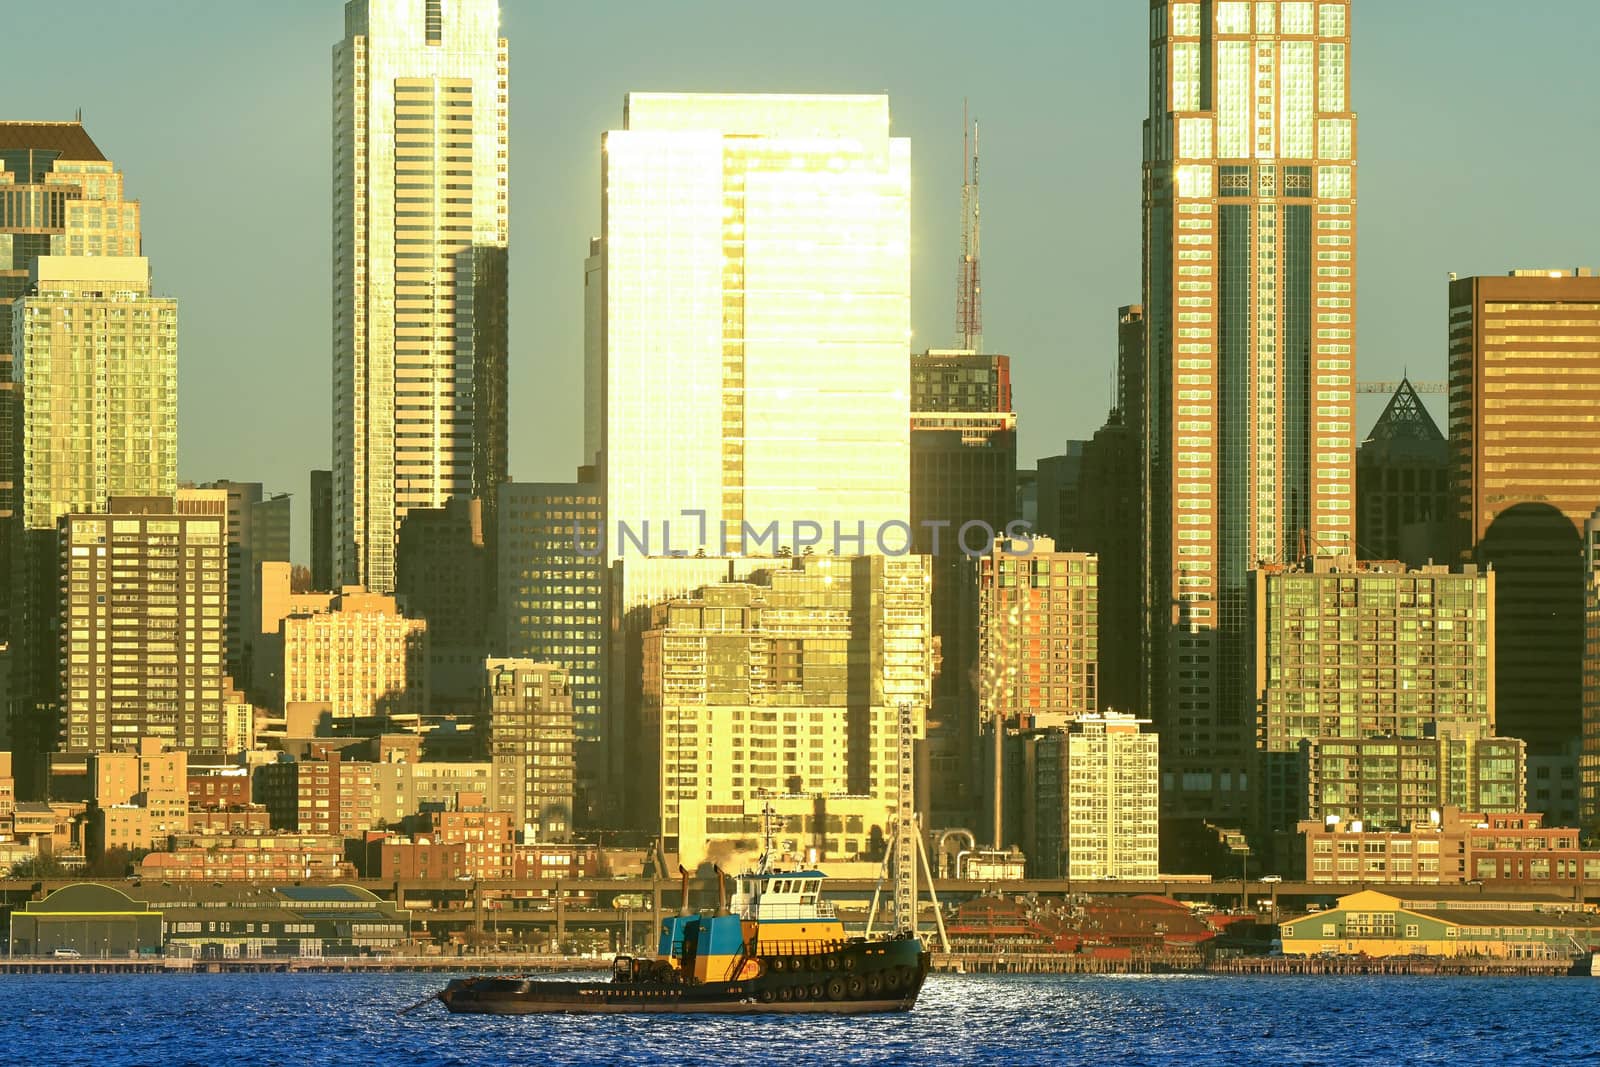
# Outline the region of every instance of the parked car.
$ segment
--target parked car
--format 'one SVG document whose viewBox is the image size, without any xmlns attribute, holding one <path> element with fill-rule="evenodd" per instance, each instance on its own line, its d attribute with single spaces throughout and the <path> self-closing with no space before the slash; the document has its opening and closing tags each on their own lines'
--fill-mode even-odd
<svg viewBox="0 0 1600 1067">
<path fill-rule="evenodd" d="M 1274 884 L 1283 882 L 1283 877 L 1273 874 L 1275 875 L 1266 875 L 1260 878 L 1259 881 L 1265 884 L 1269 883 Z"/>
<path fill-rule="evenodd" d="M 67 947 L 57 947 L 52 954 L 55 959 L 82 959 L 82 954 L 78 949 Z"/>
</svg>

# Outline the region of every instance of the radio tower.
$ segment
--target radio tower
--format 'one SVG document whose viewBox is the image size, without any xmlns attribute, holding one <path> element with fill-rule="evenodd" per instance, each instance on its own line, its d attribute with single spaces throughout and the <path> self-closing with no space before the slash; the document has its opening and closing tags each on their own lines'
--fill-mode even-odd
<svg viewBox="0 0 1600 1067">
<path fill-rule="evenodd" d="M 957 337 L 959 349 L 977 352 L 983 351 L 979 258 L 980 248 L 980 221 L 978 157 L 978 125 L 975 119 L 969 123 L 965 100 L 963 106 L 963 181 L 962 192 L 961 255 L 958 270 L 957 299 Z"/>
</svg>

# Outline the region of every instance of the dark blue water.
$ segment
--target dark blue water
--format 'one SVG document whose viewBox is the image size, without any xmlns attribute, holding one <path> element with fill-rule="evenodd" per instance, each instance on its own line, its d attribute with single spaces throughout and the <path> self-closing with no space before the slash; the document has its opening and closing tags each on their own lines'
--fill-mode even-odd
<svg viewBox="0 0 1600 1067">
<path fill-rule="evenodd" d="M 1259 978 L 1055 976 L 932 976 L 914 1013 L 873 1017 L 453 1017 L 435 1004 L 401 1017 L 395 1014 L 446 981 L 438 975 L 11 977 L 0 981 L 0 1067 L 16 1064 L 162 1067 L 355 1064 L 480 1065 L 659 1062 L 760 1067 L 851 1062 L 875 1064 L 1013 1063 L 1178 1065 L 1557 1064 L 1600 1062 L 1600 979 Z"/>
</svg>

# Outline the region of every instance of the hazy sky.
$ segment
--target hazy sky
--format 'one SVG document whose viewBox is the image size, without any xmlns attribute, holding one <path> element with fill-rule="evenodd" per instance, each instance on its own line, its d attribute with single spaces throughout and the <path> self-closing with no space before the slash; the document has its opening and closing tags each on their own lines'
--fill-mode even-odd
<svg viewBox="0 0 1600 1067">
<path fill-rule="evenodd" d="M 887 91 L 896 135 L 912 138 L 914 347 L 952 344 L 963 96 L 982 125 L 983 260 L 987 348 L 1012 355 L 1023 461 L 1058 452 L 1064 439 L 1091 435 L 1107 409 L 1116 307 L 1139 300 L 1140 125 L 1146 111 L 1147 0 L 1023 2 L 641 2 L 501 0 L 511 53 L 511 473 L 517 480 L 569 479 L 581 455 L 582 262 L 599 222 L 599 134 L 619 122 L 626 90 Z M 343 30 L 339 0 L 57 0 L 7 4 L 0 96 L 4 119 L 67 119 L 81 106 L 88 130 L 143 203 L 144 237 L 159 292 L 180 298 L 180 473 L 183 478 L 256 480 L 296 494 L 296 558 L 306 558 L 307 472 L 330 463 L 330 261 L 331 49 Z M 1499 273 L 1518 266 L 1572 266 L 1600 262 L 1599 6 L 1592 0 L 1545 0 L 1522 6 L 1484 0 L 1355 0 L 1352 65 L 1360 166 L 1358 359 L 1361 378 L 1443 378 L 1446 272 Z"/>
</svg>

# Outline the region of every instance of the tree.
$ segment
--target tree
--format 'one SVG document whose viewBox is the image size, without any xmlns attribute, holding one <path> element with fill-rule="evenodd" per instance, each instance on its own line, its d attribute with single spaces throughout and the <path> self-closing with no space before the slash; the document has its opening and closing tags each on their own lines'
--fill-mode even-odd
<svg viewBox="0 0 1600 1067">
<path fill-rule="evenodd" d="M 9 876 L 14 879 L 56 879 L 70 877 L 72 872 L 52 855 L 38 855 L 21 861 L 12 867 Z"/>
</svg>

